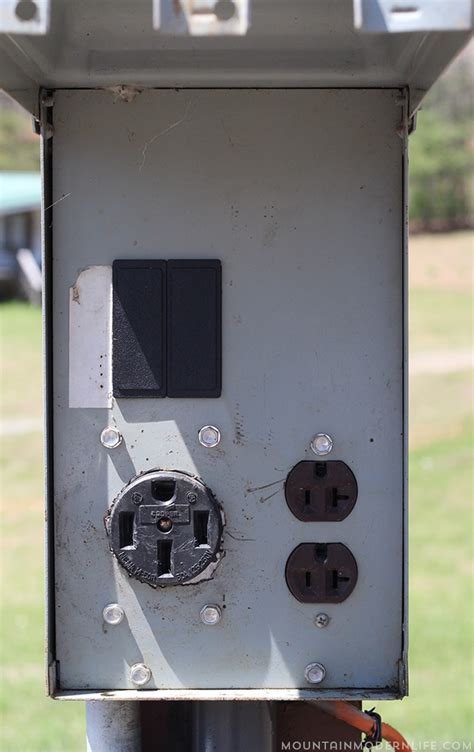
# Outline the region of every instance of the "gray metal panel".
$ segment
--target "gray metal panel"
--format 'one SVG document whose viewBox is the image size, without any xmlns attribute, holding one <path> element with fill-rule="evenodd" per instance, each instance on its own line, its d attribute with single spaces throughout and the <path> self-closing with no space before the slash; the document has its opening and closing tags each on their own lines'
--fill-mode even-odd
<svg viewBox="0 0 474 752">
<path fill-rule="evenodd" d="M 60 664 L 60 690 L 133 689 L 127 678 L 127 665 L 143 659 L 153 670 L 153 686 L 171 689 L 304 688 L 304 665 L 318 659 L 327 667 L 324 696 L 397 695 L 402 645 L 404 423 L 403 418 L 403 142 L 398 133 L 404 112 L 398 91 L 146 91 L 131 103 L 117 102 L 108 92 L 64 91 L 55 93 L 54 197 L 69 196 L 54 208 L 54 404 L 56 579 L 56 657 Z M 131 258 L 221 258 L 223 265 L 224 388 L 221 400 L 121 400 L 111 410 L 68 408 L 68 293 L 82 267 Z M 109 503 L 135 472 L 156 467 L 176 468 L 201 475 L 224 505 L 227 520 L 226 555 L 211 582 L 156 591 L 129 578 L 109 554 L 102 521 Z M 335 440 L 334 458 L 348 461 L 359 482 L 359 499 L 353 513 L 341 523 L 304 524 L 292 516 L 283 498 L 283 479 L 296 462 L 309 456 L 308 444 L 314 432 L 327 430 Z M 329 629 L 316 630 L 312 619 L 321 608 L 302 605 L 291 597 L 284 580 L 285 560 L 298 542 L 337 540 L 349 546 L 359 563 L 359 583 L 347 602 L 323 608 L 333 617 Z M 99 433 L 113 418 L 126 438 L 123 446 L 109 454 L 99 444 Z M 218 450 L 207 451 L 197 443 L 197 430 L 204 424 L 218 425 L 224 438 Z M 100 614 L 104 604 L 118 600 L 124 605 L 128 618 L 117 628 L 103 626 Z M 205 602 L 225 603 L 224 619 L 215 629 L 201 625 L 198 612 Z"/>
<path fill-rule="evenodd" d="M 19 65 L 17 61 L 10 56 L 3 47 L 2 43 L 6 42 L 0 34 L 0 87 L 16 100 L 31 113 L 39 114 L 39 85 L 36 79 L 27 75 L 24 67 Z"/>
<path fill-rule="evenodd" d="M 472 0 L 414 0 L 354 0 L 355 27 L 367 32 L 383 32 L 398 33 L 418 31 L 440 31 L 471 30 L 473 21 L 473 11 Z"/>
<path fill-rule="evenodd" d="M 375 34 L 355 30 L 353 0 L 255 0 L 251 5 L 251 26 L 245 36 L 190 37 L 153 29 L 151 0 L 52 0 L 50 31 L 44 37 L 0 34 L 0 47 L 6 53 L 0 67 L 0 85 L 15 92 L 29 107 L 35 100 L 35 87 L 41 86 L 54 88 L 103 87 L 125 84 L 149 87 L 277 86 L 362 87 L 394 87 L 408 85 L 418 94 L 411 99 L 415 108 L 424 93 L 470 37 L 471 28 L 465 12 L 458 24 L 457 6 L 464 8 L 468 0 L 456 0 L 457 7 L 445 3 L 446 25 L 405 25 L 404 34 L 379 33 Z M 29 80 L 32 87 L 29 103 L 23 87 L 14 83 L 17 78 Z M 365 0 L 364 9 L 370 9 L 369 20 L 374 17 L 373 10 L 381 0 Z M 429 8 L 428 2 L 419 0 L 418 5 Z M 176 8 L 169 0 L 168 7 Z"/>
</svg>

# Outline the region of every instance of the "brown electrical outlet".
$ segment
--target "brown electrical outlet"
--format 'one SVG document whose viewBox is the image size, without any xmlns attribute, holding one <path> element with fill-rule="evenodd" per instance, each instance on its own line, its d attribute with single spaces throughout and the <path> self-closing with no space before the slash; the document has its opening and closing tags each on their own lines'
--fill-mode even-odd
<svg viewBox="0 0 474 752">
<path fill-rule="evenodd" d="M 358 494 L 357 481 L 352 471 L 347 464 L 341 461 L 301 461 L 290 471 L 285 484 L 285 497 L 288 505 L 293 514 L 302 521 L 340 521 L 346 518 L 352 510 L 356 502 Z"/>
<path fill-rule="evenodd" d="M 285 574 L 288 587 L 293 596 L 302 603 L 338 603 L 344 601 L 352 592 L 357 582 L 358 574 L 357 564 L 352 552 L 342 543 L 301 543 L 291 554 L 287 562 Z"/>
</svg>

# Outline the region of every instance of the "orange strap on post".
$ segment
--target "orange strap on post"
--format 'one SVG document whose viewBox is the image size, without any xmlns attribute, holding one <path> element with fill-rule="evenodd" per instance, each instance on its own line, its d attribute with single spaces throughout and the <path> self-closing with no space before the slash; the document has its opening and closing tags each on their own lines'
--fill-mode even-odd
<svg viewBox="0 0 474 752">
<path fill-rule="evenodd" d="M 308 701 L 310 705 L 314 706 L 326 713 L 358 729 L 370 737 L 373 735 L 377 725 L 377 721 L 368 714 L 358 709 L 349 703 L 342 701 Z M 381 735 L 383 739 L 390 743 L 393 748 L 398 752 L 412 752 L 411 747 L 405 739 L 398 731 L 388 724 L 381 722 Z"/>
</svg>

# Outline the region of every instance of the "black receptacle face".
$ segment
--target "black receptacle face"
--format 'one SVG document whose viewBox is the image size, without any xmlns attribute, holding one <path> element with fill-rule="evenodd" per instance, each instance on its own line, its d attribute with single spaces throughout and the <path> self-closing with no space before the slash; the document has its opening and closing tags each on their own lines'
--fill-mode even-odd
<svg viewBox="0 0 474 752">
<path fill-rule="evenodd" d="M 106 528 L 110 538 L 112 550 L 119 562 L 132 577 L 154 586 L 164 586 L 184 584 L 193 581 L 209 569 L 209 578 L 220 556 L 223 529 L 222 512 L 211 491 L 200 481 L 184 473 L 177 472 L 155 471 L 142 476 L 128 485 L 113 504 L 106 519 Z"/>
<path fill-rule="evenodd" d="M 302 603 L 338 603 L 344 601 L 352 592 L 357 582 L 358 572 L 356 560 L 350 550 L 344 545 L 340 543 L 302 543 L 291 553 L 286 566 L 286 579 L 288 587 L 294 597 Z"/>
<path fill-rule="evenodd" d="M 341 461 L 301 461 L 290 471 L 285 484 L 285 497 L 288 505 L 294 515 L 302 521 L 312 522 L 317 521 L 340 521 L 346 518 L 352 510 L 357 500 L 358 492 L 357 481 L 352 471 L 347 464 Z"/>
</svg>

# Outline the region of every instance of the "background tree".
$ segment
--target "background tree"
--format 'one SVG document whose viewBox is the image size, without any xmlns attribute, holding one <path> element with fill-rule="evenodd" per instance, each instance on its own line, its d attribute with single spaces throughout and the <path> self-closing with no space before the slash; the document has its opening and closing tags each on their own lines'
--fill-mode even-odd
<svg viewBox="0 0 474 752">
<path fill-rule="evenodd" d="M 470 45 L 436 85 L 426 99 L 418 116 L 418 127 L 410 139 L 410 216 L 412 230 L 447 230 L 474 226 L 474 165 L 473 150 L 474 140 L 472 124 L 473 108 L 473 98 L 472 93 L 473 77 L 474 46 Z"/>
</svg>

